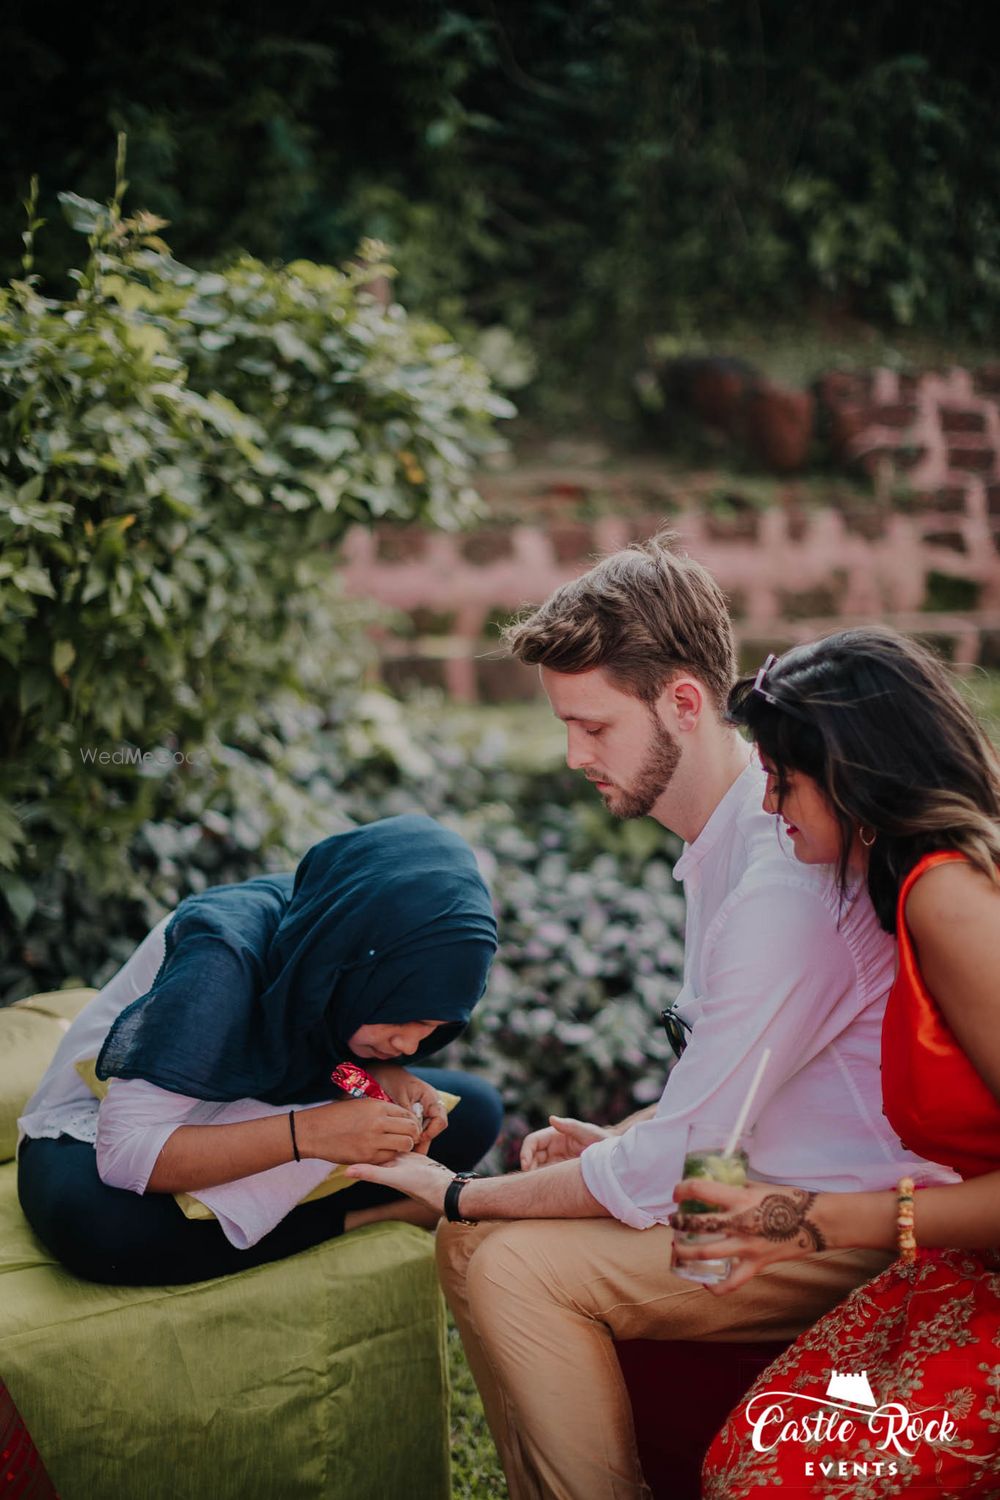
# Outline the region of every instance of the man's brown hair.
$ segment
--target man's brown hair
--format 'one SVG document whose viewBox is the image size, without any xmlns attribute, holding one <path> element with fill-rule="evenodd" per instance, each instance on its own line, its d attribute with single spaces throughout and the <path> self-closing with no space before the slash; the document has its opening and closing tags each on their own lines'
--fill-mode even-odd
<svg viewBox="0 0 1000 1500">
<path fill-rule="evenodd" d="M 504 641 L 513 656 L 526 664 L 541 665 L 559 673 L 574 674 L 602 668 L 617 687 L 649 703 L 654 702 L 670 677 L 687 670 L 709 688 L 718 708 L 723 708 L 736 674 L 736 655 L 731 623 L 724 595 L 711 575 L 697 562 L 670 549 L 676 536 L 664 530 L 644 543 L 637 543 L 604 558 L 584 575 L 561 586 L 545 603 L 504 630 Z"/>
</svg>

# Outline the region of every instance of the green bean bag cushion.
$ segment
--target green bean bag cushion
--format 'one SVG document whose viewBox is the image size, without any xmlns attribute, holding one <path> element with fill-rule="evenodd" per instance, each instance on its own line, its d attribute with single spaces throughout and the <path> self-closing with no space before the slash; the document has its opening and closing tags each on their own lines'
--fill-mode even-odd
<svg viewBox="0 0 1000 1500">
<path fill-rule="evenodd" d="M 428 1233 L 402 1224 L 374 1224 L 284 1261 L 189 1287 L 116 1288 L 80 1281 L 54 1262 L 25 1222 L 16 1197 L 16 1165 L 0 1165 L 0 1370 L 62 1500 L 427 1500 L 449 1496 L 448 1409 L 443 1310 Z M 0 1010 L 0 1099 L 13 1100 L 18 1091 L 10 1069 L 26 1056 L 3 1048 L 4 1011 Z M 26 1077 L 14 1118 L 38 1078 Z"/>
</svg>

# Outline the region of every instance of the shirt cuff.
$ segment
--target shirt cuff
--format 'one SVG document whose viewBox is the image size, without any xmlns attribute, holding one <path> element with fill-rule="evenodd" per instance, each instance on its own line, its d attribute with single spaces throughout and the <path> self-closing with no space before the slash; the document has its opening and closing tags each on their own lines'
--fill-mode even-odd
<svg viewBox="0 0 1000 1500">
<path fill-rule="evenodd" d="M 98 1176 L 105 1185 L 143 1194 L 162 1150 L 169 1138 L 184 1122 L 180 1120 L 132 1129 L 103 1128 L 99 1117 L 97 1136 L 95 1144 Z"/>
<path fill-rule="evenodd" d="M 659 1221 L 633 1201 L 623 1190 L 616 1174 L 614 1159 L 619 1146 L 619 1138 L 611 1138 L 589 1145 L 580 1156 L 580 1163 L 584 1182 L 589 1192 L 614 1218 L 635 1229 L 647 1229 L 655 1226 Z"/>
</svg>

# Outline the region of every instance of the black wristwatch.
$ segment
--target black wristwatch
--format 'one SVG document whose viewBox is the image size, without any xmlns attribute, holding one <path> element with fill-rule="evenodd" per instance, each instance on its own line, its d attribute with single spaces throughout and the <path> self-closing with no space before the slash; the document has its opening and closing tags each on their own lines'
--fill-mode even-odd
<svg viewBox="0 0 1000 1500">
<path fill-rule="evenodd" d="M 444 1201 L 444 1215 L 449 1222 L 467 1225 L 473 1225 L 479 1221 L 463 1217 L 459 1212 L 459 1197 L 464 1186 L 467 1182 L 483 1175 L 475 1172 L 464 1172 L 455 1174 L 446 1191 Z"/>
</svg>

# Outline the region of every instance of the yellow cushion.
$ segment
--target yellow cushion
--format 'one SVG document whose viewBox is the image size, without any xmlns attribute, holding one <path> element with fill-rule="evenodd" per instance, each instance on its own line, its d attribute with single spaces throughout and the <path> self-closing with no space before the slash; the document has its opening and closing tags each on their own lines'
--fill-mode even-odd
<svg viewBox="0 0 1000 1500">
<path fill-rule="evenodd" d="M 301 1203 L 312 1202 L 354 1185 L 354 1179 L 346 1177 L 344 1166 L 334 1166 L 327 1178 L 320 1183 L 301 1199 Z M 93 1094 L 100 1099 L 104 1098 L 110 1081 L 96 1078 L 96 1058 L 78 1061 L 75 1066 L 79 1074 Z M 216 1217 L 213 1211 L 198 1199 L 187 1193 L 174 1194 L 175 1199 L 185 1216 L 194 1220 L 208 1220 Z M 439 1095 L 449 1114 L 459 1101 L 459 1097 L 442 1091 Z"/>
<path fill-rule="evenodd" d="M 16 1122 L 47 1068 L 58 1045 L 70 1023 L 96 992 L 92 989 L 76 988 L 68 990 L 41 993 L 7 1007 L 0 1008 L 0 1162 L 12 1160 L 16 1149 Z"/>
<path fill-rule="evenodd" d="M 79 1060 L 74 1065 L 77 1072 L 92 1094 L 100 1100 L 104 1098 L 107 1092 L 110 1080 L 99 1079 L 96 1074 L 96 1057 L 91 1059 Z"/>
</svg>

